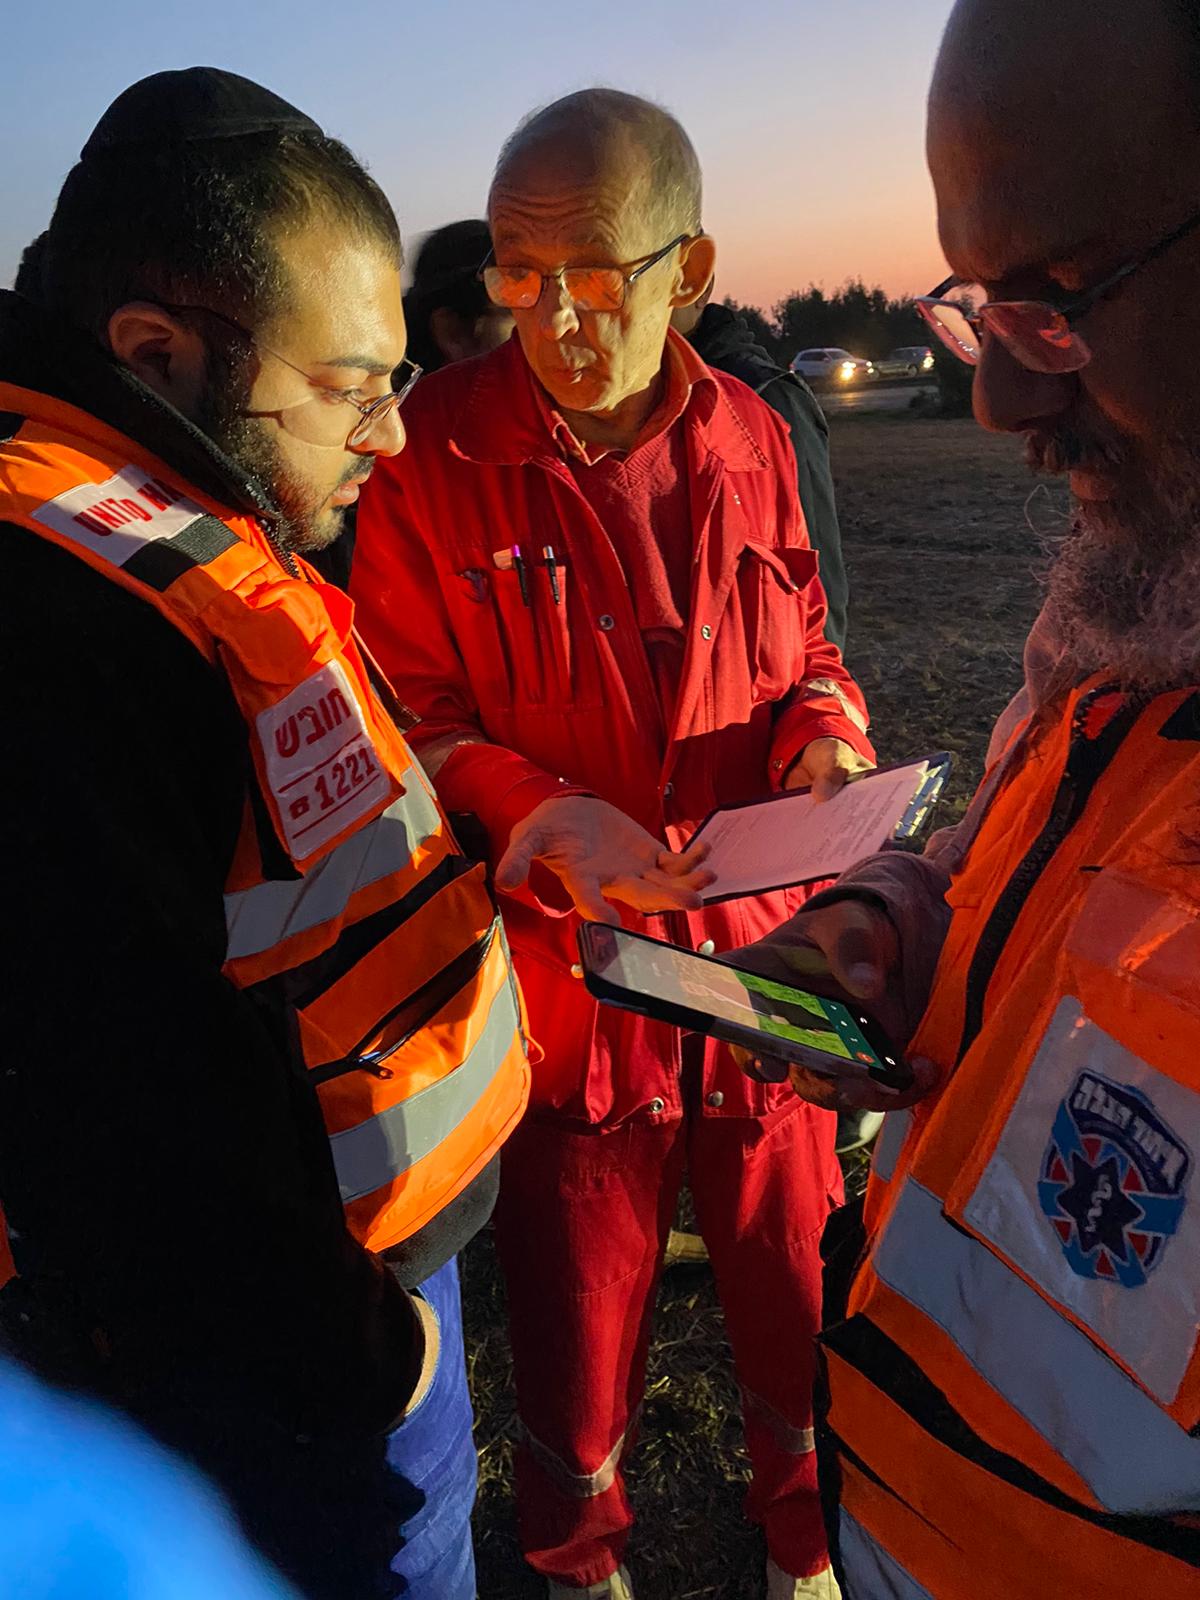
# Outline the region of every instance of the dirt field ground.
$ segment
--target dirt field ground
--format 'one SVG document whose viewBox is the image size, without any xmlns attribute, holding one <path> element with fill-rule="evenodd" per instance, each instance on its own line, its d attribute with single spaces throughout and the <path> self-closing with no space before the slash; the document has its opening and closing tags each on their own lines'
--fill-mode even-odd
<svg viewBox="0 0 1200 1600">
<path fill-rule="evenodd" d="M 947 810 L 959 812 L 979 776 L 989 726 L 1020 680 L 1020 646 L 1035 610 L 1039 539 L 1053 530 L 1062 495 L 1033 489 L 1016 442 L 984 436 L 970 421 L 920 420 L 894 414 L 834 418 L 832 437 L 843 533 L 853 587 L 849 660 L 867 694 L 882 761 L 942 748 L 955 751 L 959 765 Z M 727 1346 L 710 1275 L 704 1268 L 673 1269 L 661 1293 L 642 1435 L 628 1472 L 640 1522 L 628 1557 L 640 1600 L 755 1600 L 762 1594 L 764 1549 L 759 1534 L 745 1525 L 739 1509 L 747 1474 Z M 502 1294 L 487 1233 L 470 1248 L 463 1263 L 468 1357 L 478 1416 L 481 1486 L 476 1526 L 480 1594 L 484 1600 L 516 1600 L 545 1594 L 517 1553 L 510 1490 L 512 1406 Z M 780 1360 L 787 1360 L 787 1334 L 781 1333 Z"/>
</svg>

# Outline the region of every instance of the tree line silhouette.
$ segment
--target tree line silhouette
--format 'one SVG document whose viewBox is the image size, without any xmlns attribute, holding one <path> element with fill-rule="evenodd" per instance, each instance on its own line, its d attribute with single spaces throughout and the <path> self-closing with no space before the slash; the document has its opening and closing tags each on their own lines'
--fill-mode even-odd
<svg viewBox="0 0 1200 1600">
<path fill-rule="evenodd" d="M 759 342 L 781 363 L 787 365 L 798 351 L 810 347 L 839 347 L 870 359 L 881 357 L 900 346 L 929 344 L 928 331 L 909 298 L 890 299 L 879 285 L 869 288 L 860 280 L 851 280 L 831 293 L 811 283 L 805 291 L 798 290 L 776 303 L 769 317 L 758 307 L 742 305 L 727 297 L 724 303 L 747 321 Z"/>
<path fill-rule="evenodd" d="M 898 347 L 927 345 L 933 350 L 939 394 L 937 411 L 944 416 L 961 416 L 970 412 L 973 370 L 945 352 L 917 312 L 911 297 L 889 298 L 880 286 L 869 287 L 856 278 L 830 293 L 811 283 L 806 290 L 797 290 L 775 304 L 769 316 L 758 306 L 744 305 L 726 296 L 724 304 L 743 318 L 758 341 L 781 365 L 787 366 L 799 351 L 812 347 L 836 347 L 870 359 L 879 359 Z"/>
</svg>

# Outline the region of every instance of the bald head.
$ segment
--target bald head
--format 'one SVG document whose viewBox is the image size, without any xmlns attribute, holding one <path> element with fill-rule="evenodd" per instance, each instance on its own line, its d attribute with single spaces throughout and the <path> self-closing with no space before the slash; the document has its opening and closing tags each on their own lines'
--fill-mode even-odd
<svg viewBox="0 0 1200 1600">
<path fill-rule="evenodd" d="M 629 203 L 653 215 L 656 228 L 671 233 L 697 233 L 701 224 L 702 184 L 700 165 L 690 138 L 675 117 L 650 101 L 614 89 L 591 88 L 567 96 L 525 118 L 503 147 L 496 168 L 492 189 L 553 183 L 564 173 L 574 173 L 579 181 L 600 182 L 614 177 L 627 186 Z"/>
<path fill-rule="evenodd" d="M 1050 597 L 1068 656 L 1087 671 L 1112 669 L 1126 681 L 1150 682 L 1200 671 L 1200 310 L 1194 288 L 1200 273 L 1200 231 L 1184 228 L 1200 209 L 1200 7 L 1187 0 L 958 0 L 947 28 L 929 97 L 928 152 L 946 258 L 975 301 L 1041 301 L 1066 314 L 1087 364 L 1066 374 L 1033 371 L 999 334 L 985 334 L 974 381 L 975 414 L 987 427 L 1026 434 L 1033 465 L 1069 473 L 1078 515 L 1052 575 Z"/>
<path fill-rule="evenodd" d="M 715 246 L 700 230 L 701 181 L 696 153 L 680 124 L 662 108 L 620 91 L 596 88 L 573 94 L 534 114 L 520 126 L 502 150 L 489 196 L 488 213 L 496 265 L 528 281 L 535 273 L 542 282 L 535 302 L 513 301 L 517 335 L 531 371 L 583 439 L 626 449 L 657 400 L 672 313 L 697 299 L 714 273 Z"/>
<path fill-rule="evenodd" d="M 987 282 L 1023 263 L 1013 259 L 1014 247 L 1027 238 L 1043 257 L 1080 243 L 1085 233 L 1111 237 L 1122 218 L 1132 237 L 1143 217 L 1150 228 L 1174 206 L 1174 221 L 1191 202 L 1197 139 L 1197 82 L 1190 74 L 1200 23 L 1184 29 L 1182 0 L 1056 0 L 958 0 L 945 34 L 929 96 L 928 154 L 937 194 L 944 247 L 953 266 L 969 248 L 966 274 Z M 1017 239 L 1012 238 L 1012 211 L 1023 213 Z"/>
</svg>

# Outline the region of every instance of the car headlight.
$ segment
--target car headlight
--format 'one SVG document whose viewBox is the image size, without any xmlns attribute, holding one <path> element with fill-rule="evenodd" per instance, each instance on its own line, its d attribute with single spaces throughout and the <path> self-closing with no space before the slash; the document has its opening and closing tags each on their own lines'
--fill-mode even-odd
<svg viewBox="0 0 1200 1600">
<path fill-rule="evenodd" d="M 852 378 L 855 373 L 855 364 L 852 362 L 842 362 L 840 369 L 840 376 L 845 380 Z"/>
<path fill-rule="evenodd" d="M 923 358 L 922 365 L 923 370 L 927 371 L 932 370 L 934 363 L 934 358 L 932 354 L 928 354 Z"/>
</svg>

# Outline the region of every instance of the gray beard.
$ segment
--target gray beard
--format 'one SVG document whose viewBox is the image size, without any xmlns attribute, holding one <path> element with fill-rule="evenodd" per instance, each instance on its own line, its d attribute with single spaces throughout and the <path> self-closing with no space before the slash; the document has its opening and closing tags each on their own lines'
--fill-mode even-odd
<svg viewBox="0 0 1200 1600">
<path fill-rule="evenodd" d="M 1130 689 L 1164 689 L 1200 684 L 1200 448 L 1176 444 L 1163 450 L 1152 479 L 1139 475 L 1139 486 L 1109 503 L 1077 503 L 1068 533 L 1057 543 L 1046 582 L 1049 613 L 1063 656 L 1060 666 L 1077 681 L 1099 672 Z"/>
</svg>

